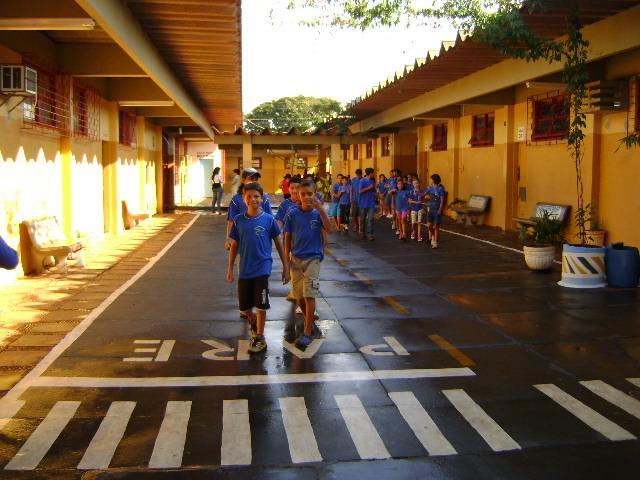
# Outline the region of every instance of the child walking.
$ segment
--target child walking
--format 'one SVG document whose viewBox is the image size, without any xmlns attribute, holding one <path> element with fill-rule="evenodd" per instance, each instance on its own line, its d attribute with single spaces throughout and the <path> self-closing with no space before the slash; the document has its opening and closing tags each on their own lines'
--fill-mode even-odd
<svg viewBox="0 0 640 480">
<path fill-rule="evenodd" d="M 330 221 L 321 204 L 316 197 L 316 188 L 313 182 L 305 180 L 301 183 L 299 191 L 302 206 L 290 210 L 285 221 L 285 256 L 290 259 L 292 279 L 292 290 L 304 313 L 304 331 L 295 341 L 298 347 L 306 348 L 313 340 L 312 336 L 316 299 L 319 293 L 320 264 L 324 257 L 324 249 L 323 234 L 331 231 Z"/>
<path fill-rule="evenodd" d="M 432 182 L 427 190 L 428 206 L 428 226 L 432 249 L 437 249 L 438 245 L 440 225 L 442 221 L 442 217 L 446 198 L 446 191 L 444 187 L 441 183 L 441 178 L 437 173 L 430 176 Z"/>
<path fill-rule="evenodd" d="M 350 217 L 349 215 L 351 206 L 350 205 L 351 186 L 350 186 L 346 177 L 343 177 L 341 186 L 340 186 L 338 191 L 339 205 L 339 212 L 338 231 L 343 230 L 346 235 L 349 231 L 348 225 L 349 226 Z"/>
<path fill-rule="evenodd" d="M 426 194 L 426 191 L 420 189 L 420 183 L 418 179 L 413 181 L 413 190 L 409 196 L 408 202 L 411 209 L 411 239 L 415 240 L 417 235 L 417 242 L 423 242 L 422 229 L 422 225 L 424 213 L 424 202 Z"/>
<path fill-rule="evenodd" d="M 289 262 L 280 239 L 280 229 L 275 218 L 262 210 L 263 196 L 262 186 L 256 182 L 244 184 L 243 198 L 248 210 L 234 217 L 230 233 L 230 243 L 227 280 L 231 284 L 234 280 L 233 270 L 236 256 L 240 254 L 240 263 L 238 285 L 239 310 L 244 313 L 250 325 L 251 335 L 249 353 L 257 353 L 263 351 L 267 346 L 264 336 L 264 329 L 266 317 L 266 310 L 270 308 L 268 283 L 272 268 L 272 242 L 274 243 L 283 265 L 282 281 L 285 285 L 290 279 Z"/>
<path fill-rule="evenodd" d="M 407 238 L 407 229 L 406 225 L 409 209 L 408 199 L 410 192 L 405 187 L 404 180 L 400 177 L 398 177 L 397 186 L 392 192 L 394 194 L 395 204 L 395 218 L 396 232 L 398 235 L 400 240 L 406 242 Z"/>
</svg>

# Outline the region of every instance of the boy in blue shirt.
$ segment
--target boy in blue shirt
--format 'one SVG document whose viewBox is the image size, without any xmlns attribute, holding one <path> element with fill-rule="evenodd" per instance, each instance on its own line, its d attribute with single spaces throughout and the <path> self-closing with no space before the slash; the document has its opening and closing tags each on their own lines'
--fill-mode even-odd
<svg viewBox="0 0 640 480">
<path fill-rule="evenodd" d="M 374 172 L 373 168 L 369 167 L 365 169 L 365 176 L 360 180 L 359 187 L 359 205 L 361 229 L 360 234 L 364 237 L 365 233 L 368 240 L 373 241 L 374 220 L 375 210 L 375 191 L 376 185 Z"/>
<path fill-rule="evenodd" d="M 230 246 L 230 239 L 229 235 L 234 218 L 238 215 L 247 211 L 247 207 L 243 200 L 243 186 L 248 183 L 257 182 L 261 176 L 259 172 L 254 168 L 249 168 L 242 171 L 241 182 L 242 182 L 238 190 L 238 193 L 233 196 L 228 208 L 227 221 L 227 237 L 225 247 L 228 251 Z M 264 212 L 270 215 L 273 215 L 272 209 L 269 200 L 268 196 L 264 194 L 261 206 Z"/>
<path fill-rule="evenodd" d="M 411 234 L 411 239 L 416 240 L 416 229 L 417 231 L 417 242 L 423 242 L 422 231 L 422 226 L 424 211 L 424 200 L 426 195 L 426 191 L 420 189 L 420 183 L 417 179 L 413 181 L 413 189 L 410 194 L 408 201 L 411 211 L 411 225 L 412 229 Z"/>
<path fill-rule="evenodd" d="M 16 251 L 7 244 L 1 236 L 0 239 L 0 268 L 9 269 L 13 269 L 19 264 L 19 259 Z"/>
<path fill-rule="evenodd" d="M 304 333 L 297 338 L 295 343 L 298 347 L 305 348 L 313 341 L 312 337 L 316 298 L 319 294 L 320 263 L 324 257 L 324 234 L 331 231 L 330 221 L 321 204 L 316 197 L 316 187 L 312 181 L 304 180 L 299 189 L 301 204 L 299 208 L 290 210 L 285 221 L 285 256 L 290 260 L 292 280 L 292 290 L 304 313 Z"/>
<path fill-rule="evenodd" d="M 355 173 L 355 177 L 351 179 L 351 196 L 350 200 L 351 206 L 351 218 L 354 222 L 355 230 L 356 232 L 361 233 L 359 202 L 360 195 L 359 191 L 360 187 L 360 182 L 362 178 L 362 169 L 356 169 Z"/>
<path fill-rule="evenodd" d="M 244 313 L 249 322 L 251 334 L 249 353 L 257 353 L 264 350 L 267 346 L 264 336 L 264 329 L 266 317 L 266 310 L 270 308 L 268 283 L 272 267 L 272 241 L 274 242 L 283 265 L 282 284 L 288 283 L 290 276 L 288 258 L 285 254 L 280 238 L 280 229 L 275 218 L 262 210 L 263 190 L 259 183 L 253 182 L 244 185 L 243 200 L 247 207 L 247 211 L 236 216 L 233 220 L 230 235 L 231 240 L 227 274 L 227 282 L 232 283 L 234 279 L 233 270 L 237 254 L 240 254 L 240 263 L 238 285 L 239 310 Z M 255 306 L 256 312 L 252 311 Z"/>
<path fill-rule="evenodd" d="M 289 183 L 290 198 L 283 201 L 278 208 L 278 210 L 275 217 L 281 230 L 283 229 L 286 215 L 290 209 L 299 206 L 299 187 L 302 180 L 298 174 L 290 178 Z"/>
<path fill-rule="evenodd" d="M 351 188 L 348 183 L 348 179 L 345 177 L 342 178 L 342 183 L 338 190 L 339 206 L 338 231 L 340 231 L 341 226 L 343 228 L 345 233 L 348 234 L 349 217 L 350 209 L 350 196 Z"/>
<path fill-rule="evenodd" d="M 446 198 L 446 190 L 441 184 L 441 178 L 437 173 L 430 176 L 432 183 L 427 189 L 428 209 L 428 228 L 431 241 L 431 245 L 432 249 L 438 249 L 439 231 Z"/>
<path fill-rule="evenodd" d="M 331 190 L 331 207 L 329 212 L 329 216 L 334 218 L 336 228 L 340 228 L 340 221 L 339 202 L 340 198 L 339 191 L 342 184 L 343 175 L 338 173 L 337 177 L 337 181 L 332 185 Z"/>
</svg>

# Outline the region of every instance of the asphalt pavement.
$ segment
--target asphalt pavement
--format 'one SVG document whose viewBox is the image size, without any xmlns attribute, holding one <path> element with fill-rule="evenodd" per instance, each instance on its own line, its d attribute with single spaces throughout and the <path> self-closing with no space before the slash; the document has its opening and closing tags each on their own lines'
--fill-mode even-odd
<svg viewBox="0 0 640 480">
<path fill-rule="evenodd" d="M 235 286 L 225 282 L 224 217 L 201 214 L 162 253 L 94 310 L 0 402 L 0 478 L 169 479 L 233 478 L 308 479 L 342 478 L 531 479 L 639 478 L 640 470 L 640 298 L 639 289 L 579 291 L 557 287 L 558 271 L 536 274 L 527 270 L 519 253 L 445 232 L 436 251 L 416 242 L 400 243 L 385 221 L 378 221 L 375 242 L 364 241 L 352 235 L 333 234 L 322 268 L 318 338 L 303 352 L 290 343 L 302 325 L 280 280 L 281 266 L 275 252 L 266 330 L 268 351 L 257 355 L 246 354 L 248 327 L 238 314 Z"/>
</svg>

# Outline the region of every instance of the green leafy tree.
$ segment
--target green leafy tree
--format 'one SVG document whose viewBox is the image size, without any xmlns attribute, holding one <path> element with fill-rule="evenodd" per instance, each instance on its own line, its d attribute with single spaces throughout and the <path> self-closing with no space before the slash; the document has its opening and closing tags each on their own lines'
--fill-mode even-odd
<svg viewBox="0 0 640 480">
<path fill-rule="evenodd" d="M 340 116 L 343 110 L 342 105 L 336 100 L 328 98 L 321 98 L 301 96 L 286 97 L 263 103 L 258 106 L 245 116 L 245 129 L 249 131 L 260 131 L 269 127 L 276 132 L 286 132 L 293 128 L 297 129 L 303 132 L 316 127 L 322 126 L 330 119 Z"/>
<path fill-rule="evenodd" d="M 472 34 L 474 41 L 482 42 L 496 49 L 506 56 L 529 61 L 563 62 L 563 80 L 571 97 L 569 104 L 571 119 L 570 128 L 567 137 L 568 148 L 575 165 L 577 202 L 575 219 L 580 243 L 587 244 L 586 222 L 587 212 L 584 202 L 584 191 L 582 172 L 586 118 L 582 108 L 587 94 L 585 85 L 589 79 L 586 66 L 589 43 L 582 36 L 579 6 L 581 0 L 566 0 L 560 5 L 572 7 L 566 18 L 568 34 L 561 40 L 545 38 L 527 25 L 523 14 L 527 12 L 542 12 L 552 6 L 557 6 L 560 2 L 545 0 L 435 0 L 428 7 L 424 0 L 291 0 L 289 8 L 307 8 L 316 15 L 304 23 L 365 29 L 383 26 L 393 26 L 418 22 L 425 24 L 447 21 L 466 34 Z M 634 144 L 632 139 L 625 144 Z"/>
</svg>

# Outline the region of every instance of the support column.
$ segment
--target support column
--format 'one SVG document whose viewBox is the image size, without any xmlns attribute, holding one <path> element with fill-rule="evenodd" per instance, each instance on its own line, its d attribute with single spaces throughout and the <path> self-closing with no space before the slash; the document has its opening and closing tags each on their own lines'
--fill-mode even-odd
<svg viewBox="0 0 640 480">
<path fill-rule="evenodd" d="M 587 128 L 585 142 L 585 154 L 583 160 L 583 179 L 585 186 L 585 206 L 590 204 L 595 212 L 595 219 L 599 221 L 599 208 L 601 177 L 601 134 L 602 118 L 596 114 L 590 114 L 587 118 Z M 591 227 L 588 224 L 587 228 Z"/>
<path fill-rule="evenodd" d="M 73 155 L 71 149 L 71 138 L 60 138 L 61 169 L 62 183 L 62 223 L 64 233 L 69 240 L 73 240 L 73 188 L 72 182 L 73 170 Z"/>
<path fill-rule="evenodd" d="M 162 127 L 156 127 L 155 134 L 160 143 L 156 143 L 156 149 L 154 153 L 154 163 L 155 185 L 156 209 L 156 213 L 163 213 L 163 169 L 162 152 L 164 140 L 162 134 Z"/>
<path fill-rule="evenodd" d="M 504 230 L 510 230 L 514 228 L 514 223 L 512 219 L 516 214 L 517 204 L 517 194 L 518 188 L 517 171 L 519 146 L 515 141 L 516 133 L 515 128 L 515 109 L 513 105 L 506 105 L 506 120 L 507 124 L 506 133 L 506 156 L 503 171 L 503 180 L 505 188 Z"/>
<path fill-rule="evenodd" d="M 119 136 L 119 117 L 118 104 L 115 102 L 105 102 L 105 109 L 108 114 L 108 139 L 102 142 L 103 193 L 104 219 L 104 227 L 106 233 L 117 234 L 123 230 L 122 212 L 120 203 L 119 184 L 119 174 L 118 170 L 119 164 L 118 148 Z"/>
<path fill-rule="evenodd" d="M 136 161 L 139 174 L 139 184 L 138 205 L 131 207 L 142 212 L 147 212 L 149 208 L 147 196 L 147 160 L 145 140 L 145 133 L 146 125 L 145 118 L 141 116 L 136 116 Z"/>
<path fill-rule="evenodd" d="M 252 163 L 252 144 L 250 143 L 243 143 L 242 148 L 242 164 L 240 169 L 243 170 L 251 167 Z"/>
<path fill-rule="evenodd" d="M 450 142 L 453 153 L 453 178 L 452 193 L 449 197 L 451 201 L 456 198 L 459 198 L 460 194 L 460 189 L 462 169 L 461 132 L 461 118 L 456 118 L 452 121 L 448 122 L 448 144 Z"/>
<path fill-rule="evenodd" d="M 330 154 L 331 170 L 332 177 L 335 177 L 335 173 L 339 173 L 340 167 L 342 160 L 342 150 L 340 144 L 331 144 L 330 150 Z"/>
</svg>

